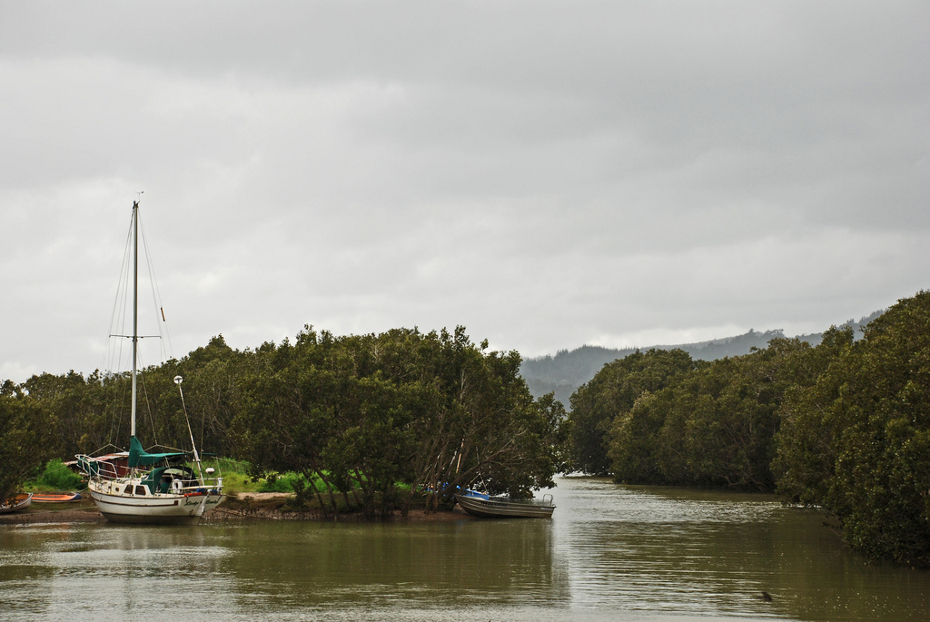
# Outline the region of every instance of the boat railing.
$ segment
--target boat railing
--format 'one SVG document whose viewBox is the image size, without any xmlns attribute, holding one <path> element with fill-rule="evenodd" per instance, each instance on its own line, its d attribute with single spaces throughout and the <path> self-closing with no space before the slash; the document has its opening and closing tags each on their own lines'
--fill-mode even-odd
<svg viewBox="0 0 930 622">
<path fill-rule="evenodd" d="M 118 472 L 115 465 L 107 461 L 94 458 L 85 454 L 80 454 L 76 456 L 79 468 L 89 477 L 97 477 L 103 479 L 118 479 Z"/>
<path fill-rule="evenodd" d="M 199 481 L 190 481 L 180 489 L 185 494 L 194 494 L 214 491 L 218 492 L 222 492 L 222 478 L 205 478 L 202 485 Z"/>
</svg>

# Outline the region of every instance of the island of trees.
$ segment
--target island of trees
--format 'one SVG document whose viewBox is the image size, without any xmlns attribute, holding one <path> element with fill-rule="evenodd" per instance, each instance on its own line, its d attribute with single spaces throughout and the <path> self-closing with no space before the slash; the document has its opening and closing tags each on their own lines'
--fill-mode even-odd
<svg viewBox="0 0 930 622">
<path fill-rule="evenodd" d="M 462 328 L 424 334 L 415 329 L 395 329 L 382 334 L 339 337 L 307 327 L 293 340 L 237 352 L 218 336 L 186 357 L 149 368 L 140 375 L 140 413 L 137 417 L 138 435 L 154 444 L 177 448 L 189 446 L 188 422 L 173 377 L 183 375 L 187 407 L 201 448 L 247 462 L 252 476 L 260 479 L 290 472 L 301 476 L 294 482 L 322 482 L 299 492 L 298 496 L 315 496 L 323 511 L 336 511 L 338 497 L 369 515 L 408 511 L 413 495 L 426 490 L 433 508 L 458 487 L 478 480 L 490 492 L 525 498 L 541 487 L 551 487 L 553 474 L 563 469 L 559 456 L 564 408 L 549 396 L 534 400 L 518 372 L 521 358 L 516 352 L 498 353 L 473 343 Z M 47 459 L 128 443 L 129 376 L 69 373 L 64 375 L 39 374 L 18 385 L 6 380 L 0 388 L 0 495 L 4 499 Z"/>
<path fill-rule="evenodd" d="M 188 407 L 204 447 L 248 462 L 256 478 L 291 472 L 322 484 L 297 492 L 335 510 L 337 497 L 371 515 L 406 510 L 417 491 L 447 491 L 476 482 L 489 491 L 521 496 L 550 485 L 557 471 L 612 475 L 618 482 L 776 492 L 788 503 L 822 507 L 835 517 L 849 545 L 871 558 L 930 568 L 930 292 L 919 292 L 868 323 L 858 340 L 850 327 L 830 328 L 816 345 L 779 336 L 748 354 L 702 362 L 681 349 L 636 351 L 608 364 L 572 394 L 570 414 L 549 394 L 534 400 L 519 372 L 521 360 L 517 352 L 501 353 L 472 342 L 463 330 L 422 333 L 415 329 L 399 329 L 376 335 L 338 337 L 306 327 L 294 340 L 236 351 L 218 337 L 184 358 L 145 370 L 140 433 L 161 444 L 183 446 L 188 427 L 172 377 L 183 374 Z M 70 373 L 62 375 L 40 374 L 19 385 L 6 380 L 0 388 L 0 494 L 6 495 L 47 459 L 116 444 L 128 436 L 126 376 Z M 431 494 L 432 508 L 441 501 L 441 494 Z"/>
</svg>

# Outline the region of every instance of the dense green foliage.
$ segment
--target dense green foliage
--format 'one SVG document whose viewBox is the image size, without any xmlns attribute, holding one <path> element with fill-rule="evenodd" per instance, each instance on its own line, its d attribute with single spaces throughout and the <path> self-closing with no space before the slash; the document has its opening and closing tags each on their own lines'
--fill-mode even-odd
<svg viewBox="0 0 930 622">
<path fill-rule="evenodd" d="M 658 391 L 668 386 L 680 375 L 696 368 L 696 364 L 687 353 L 680 350 L 651 350 L 645 353 L 637 352 L 608 364 L 588 383 L 579 388 L 571 398 L 572 411 L 569 417 L 569 432 L 572 446 L 571 463 L 574 469 L 589 473 L 605 473 L 611 470 L 608 454 L 606 433 L 618 415 L 632 408 L 641 395 Z"/>
<path fill-rule="evenodd" d="M 397 329 L 381 335 L 337 337 L 307 329 L 292 343 L 266 344 L 257 352 L 263 362 L 242 381 L 242 409 L 235 423 L 241 434 L 243 456 L 251 461 L 256 473 L 293 471 L 322 481 L 331 493 L 359 495 L 365 508 L 373 508 L 379 499 L 382 511 L 407 507 L 417 485 L 437 493 L 478 480 L 488 491 L 524 496 L 534 488 L 549 486 L 558 466 L 557 437 L 561 409 L 549 400 L 534 401 L 518 373 L 520 359 L 516 353 L 500 354 L 472 344 L 463 331 L 422 334 L 416 330 Z M 413 485 L 402 494 L 395 485 L 400 482 Z"/>
<path fill-rule="evenodd" d="M 617 480 L 642 483 L 723 486 L 743 489 L 770 490 L 775 486 L 769 466 L 775 454 L 774 434 L 778 427 L 777 410 L 790 383 L 787 371 L 797 354 L 809 350 L 809 346 L 795 340 L 776 339 L 767 348 L 742 357 L 724 358 L 675 377 L 675 382 L 665 390 L 640 396 L 631 408 L 625 409 L 614 420 L 608 436 L 612 470 Z"/>
<path fill-rule="evenodd" d="M 573 466 L 588 472 L 610 471 L 619 482 L 711 486 L 780 492 L 788 502 L 822 506 L 837 516 L 849 544 L 871 557 L 930 567 L 930 292 L 922 292 L 903 300 L 868 325 L 861 340 L 855 341 L 852 328 L 829 329 L 815 348 L 797 339 L 774 338 L 766 348 L 704 364 L 693 364 L 683 351 L 673 364 L 666 364 L 660 351 L 641 352 L 609 365 L 573 395 L 569 420 Z"/>
<path fill-rule="evenodd" d="M 199 448 L 249 462 L 251 478 L 298 492 L 298 499 L 317 494 L 318 507 L 337 508 L 336 495 L 343 497 L 342 507 L 361 507 L 369 514 L 405 510 L 416 491 L 431 491 L 434 508 L 457 487 L 476 483 L 490 491 L 526 497 L 533 489 L 553 485 L 552 477 L 560 466 L 562 406 L 549 396 L 534 401 L 518 372 L 521 360 L 516 352 L 500 353 L 472 343 L 461 327 L 451 333 L 398 329 L 379 335 L 337 337 L 307 328 L 293 342 L 266 343 L 254 350 L 235 351 L 219 336 L 186 357 L 149 368 L 141 374 L 137 434 L 149 447 L 189 448 L 188 421 L 174 377 L 181 374 L 193 434 Z M 0 468 L 12 491 L 51 457 L 123 446 L 129 441 L 129 375 L 69 374 L 37 374 L 21 385 L 5 382 L 0 409 L 0 433 L 4 434 Z"/>
<path fill-rule="evenodd" d="M 12 383 L 7 381 L 0 388 L 0 504 L 5 504 L 19 489 L 22 482 L 41 468 L 50 455 L 46 442 L 49 428 L 40 408 Z"/>
<path fill-rule="evenodd" d="M 31 482 L 27 482 L 26 487 L 29 489 L 46 491 L 51 492 L 76 490 L 84 487 L 83 477 L 66 466 L 60 458 L 54 458 L 47 463 L 44 468 L 38 475 L 35 481 Z"/>
<path fill-rule="evenodd" d="M 783 429 L 779 435 L 781 450 L 776 464 L 780 489 L 793 500 L 828 507 L 841 521 L 849 544 L 871 556 L 926 567 L 930 566 L 930 292 L 922 292 L 912 298 L 903 300 L 867 327 L 862 341 L 838 347 L 838 354 L 814 385 L 796 394 L 785 407 Z"/>
</svg>

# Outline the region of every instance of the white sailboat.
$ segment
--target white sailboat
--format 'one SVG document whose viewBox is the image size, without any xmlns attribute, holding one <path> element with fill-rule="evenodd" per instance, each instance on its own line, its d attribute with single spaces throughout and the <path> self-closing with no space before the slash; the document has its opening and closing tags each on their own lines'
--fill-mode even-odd
<svg viewBox="0 0 930 622">
<path fill-rule="evenodd" d="M 194 524 L 223 501 L 222 479 L 213 468 L 204 469 L 191 432 L 192 452 L 147 453 L 136 436 L 138 327 L 138 269 L 139 201 L 133 203 L 132 223 L 133 267 L 133 303 L 131 397 L 131 416 L 130 447 L 128 452 L 97 458 L 82 454 L 76 456 L 79 465 L 88 477 L 88 489 L 98 508 L 107 520 L 115 522 L 140 523 Z M 174 379 L 181 393 L 182 405 L 181 376 Z"/>
</svg>

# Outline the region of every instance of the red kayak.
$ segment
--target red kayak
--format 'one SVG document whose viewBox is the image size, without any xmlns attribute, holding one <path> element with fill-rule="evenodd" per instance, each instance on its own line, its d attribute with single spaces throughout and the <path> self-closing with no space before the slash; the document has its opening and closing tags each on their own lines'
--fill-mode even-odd
<svg viewBox="0 0 930 622">
<path fill-rule="evenodd" d="M 32 502 L 43 503 L 54 503 L 78 501 L 82 498 L 80 494 L 75 492 L 71 492 L 67 493 L 34 493 L 32 497 Z"/>
</svg>

